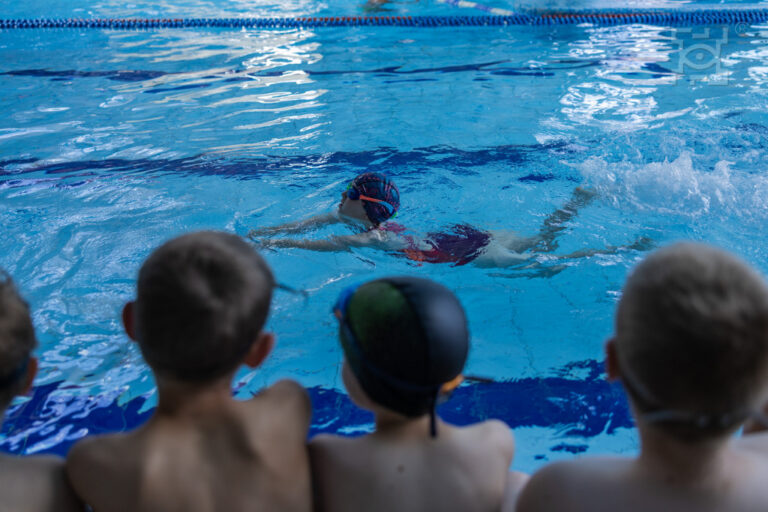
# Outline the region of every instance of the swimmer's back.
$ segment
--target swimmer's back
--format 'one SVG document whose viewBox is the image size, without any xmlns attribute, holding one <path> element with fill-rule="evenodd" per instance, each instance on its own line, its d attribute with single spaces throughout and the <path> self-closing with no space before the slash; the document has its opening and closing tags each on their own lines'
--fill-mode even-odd
<svg viewBox="0 0 768 512">
<path fill-rule="evenodd" d="M 532 512 L 554 510 L 562 512 L 763 512 L 768 509 L 768 437 L 748 436 L 742 440 L 736 440 L 716 467 L 706 468 L 693 461 L 682 471 L 669 470 L 666 474 L 645 466 L 637 460 L 626 458 L 587 458 L 556 463 L 546 467 L 533 476 L 518 502 L 518 512 Z"/>
<path fill-rule="evenodd" d="M 485 423 L 459 428 L 440 423 L 436 440 L 430 438 L 425 425 L 425 436 L 407 438 L 399 437 L 397 433 L 379 432 L 359 438 L 344 438 L 332 436 L 319 436 L 313 440 L 310 447 L 318 512 L 391 512 L 439 511 L 444 512 L 499 511 L 501 506 L 514 447 L 508 428 L 500 422 L 490 421 Z"/>
<path fill-rule="evenodd" d="M 311 509 L 308 460 L 305 441 L 309 420 L 309 403 L 305 392 L 295 383 L 283 380 L 249 401 L 215 404 L 202 415 L 177 418 L 157 414 L 139 429 L 127 434 L 94 438 L 74 446 L 68 461 L 68 471 L 77 493 L 98 512 L 166 512 L 170 511 L 201 512 L 225 511 L 230 512 L 266 510 L 307 512 Z"/>
</svg>

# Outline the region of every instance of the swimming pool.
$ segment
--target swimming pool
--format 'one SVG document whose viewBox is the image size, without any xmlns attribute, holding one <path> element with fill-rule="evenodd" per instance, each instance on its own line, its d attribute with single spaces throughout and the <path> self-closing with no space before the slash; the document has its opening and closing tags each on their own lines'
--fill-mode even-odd
<svg viewBox="0 0 768 512">
<path fill-rule="evenodd" d="M 132 295 L 137 269 L 150 250 L 167 238 L 187 230 L 212 228 L 244 233 L 251 227 L 296 219 L 332 208 L 349 179 L 365 169 L 389 173 L 400 186 L 403 205 L 397 221 L 422 232 L 458 223 L 529 234 L 582 183 L 600 193 L 559 238 L 558 253 L 625 244 L 645 235 L 659 244 L 682 238 L 702 240 L 732 249 L 765 272 L 768 123 L 768 29 L 759 27 L 668 27 L 616 26 L 398 28 L 206 29 L 127 31 L 84 29 L 0 31 L 0 90 L 5 114 L 0 121 L 0 218 L 5 226 L 0 265 L 13 275 L 32 305 L 40 342 L 41 372 L 32 398 L 18 401 L 8 413 L 0 449 L 18 453 L 63 452 L 84 434 L 130 428 L 147 416 L 155 401 L 150 373 L 119 327 L 119 309 Z M 422 265 L 367 249 L 333 255 L 283 249 L 265 254 L 280 280 L 309 292 L 309 298 L 277 293 L 269 326 L 278 333 L 278 349 L 261 370 L 238 374 L 238 395 L 244 397 L 280 377 L 293 377 L 309 387 L 317 409 L 312 430 L 354 434 L 370 428 L 371 417 L 356 411 L 341 392 L 336 325 L 329 308 L 344 285 L 383 275 L 408 274 L 429 277 L 453 288 L 467 308 L 473 338 L 468 371 L 496 381 L 462 387 L 441 413 L 459 423 L 500 416 L 514 428 L 518 446 L 515 468 L 531 471 L 544 462 L 581 453 L 633 453 L 637 443 L 620 389 L 602 381 L 602 343 L 611 331 L 612 314 L 627 270 L 644 255 L 636 250 L 566 261 L 564 267 L 492 269 Z M 5 17 L 200 17 L 354 15 L 364 13 L 359 3 L 203 1 L 121 3 L 77 0 L 10 5 Z M 464 14 L 450 5 L 401 2 L 378 7 L 382 14 Z"/>
</svg>

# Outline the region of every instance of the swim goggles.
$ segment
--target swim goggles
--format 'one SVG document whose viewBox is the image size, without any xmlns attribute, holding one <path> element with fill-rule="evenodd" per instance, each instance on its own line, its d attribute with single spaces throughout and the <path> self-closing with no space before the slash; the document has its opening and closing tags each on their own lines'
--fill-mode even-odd
<svg viewBox="0 0 768 512">
<path fill-rule="evenodd" d="M 355 186 L 353 182 L 348 185 L 347 190 L 347 197 L 351 200 L 362 200 L 379 204 L 383 205 L 391 216 L 395 216 L 396 214 L 395 209 L 390 203 L 386 201 L 361 194 L 359 190 Z"/>
<path fill-rule="evenodd" d="M 639 414 L 647 423 L 656 424 L 660 423 L 673 424 L 680 424 L 704 430 L 717 429 L 726 429 L 742 423 L 750 418 L 768 427 L 768 418 L 759 411 L 748 409 L 733 411 L 729 413 L 715 414 L 709 414 L 698 412 L 665 408 L 655 399 L 650 391 L 626 371 L 622 371 L 621 382 L 628 394 L 637 402 L 641 410 Z"/>
</svg>

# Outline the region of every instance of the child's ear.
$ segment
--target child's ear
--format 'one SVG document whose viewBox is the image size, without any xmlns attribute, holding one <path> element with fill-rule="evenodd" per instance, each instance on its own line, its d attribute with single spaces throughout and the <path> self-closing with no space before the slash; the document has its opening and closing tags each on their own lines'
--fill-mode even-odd
<svg viewBox="0 0 768 512">
<path fill-rule="evenodd" d="M 615 338 L 611 337 L 605 344 L 605 353 L 606 357 L 605 362 L 605 368 L 607 376 L 607 380 L 614 381 L 621 379 L 621 373 L 616 352 L 615 343 Z"/>
<path fill-rule="evenodd" d="M 136 341 L 135 332 L 135 301 L 129 301 L 124 305 L 122 312 L 122 320 L 125 332 L 132 340 Z"/>
<path fill-rule="evenodd" d="M 30 356 L 29 360 L 27 364 L 27 368 L 26 373 L 24 377 L 24 384 L 20 395 L 26 395 L 31 389 L 38 371 L 38 360 L 36 357 Z"/>
<path fill-rule="evenodd" d="M 274 348 L 275 342 L 275 336 L 273 333 L 265 332 L 260 332 L 257 338 L 252 345 L 243 362 L 247 366 L 251 368 L 255 368 L 261 365 Z"/>
</svg>

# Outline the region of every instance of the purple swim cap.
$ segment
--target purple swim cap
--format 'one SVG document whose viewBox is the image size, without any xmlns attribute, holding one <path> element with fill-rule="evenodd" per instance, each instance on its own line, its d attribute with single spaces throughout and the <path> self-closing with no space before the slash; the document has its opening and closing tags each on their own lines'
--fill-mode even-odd
<svg viewBox="0 0 768 512">
<path fill-rule="evenodd" d="M 358 175 L 350 185 L 361 194 L 376 199 L 384 201 L 392 207 L 391 209 L 382 204 L 369 201 L 363 201 L 363 206 L 370 221 L 377 226 L 395 215 L 400 205 L 399 190 L 392 180 L 380 173 L 374 172 L 369 172 Z"/>
</svg>

